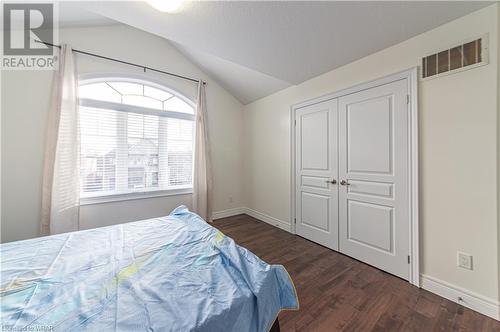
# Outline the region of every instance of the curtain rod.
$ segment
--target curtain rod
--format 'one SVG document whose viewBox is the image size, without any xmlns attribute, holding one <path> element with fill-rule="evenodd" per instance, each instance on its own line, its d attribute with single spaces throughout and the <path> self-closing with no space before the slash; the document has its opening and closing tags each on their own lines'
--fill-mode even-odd
<svg viewBox="0 0 500 332">
<path fill-rule="evenodd" d="M 199 84 L 200 80 L 185 76 L 153 68 L 143 65 L 138 64 L 117 59 L 101 55 L 80 50 L 76 49 L 72 49 L 73 52 L 89 56 L 91 56 L 106 60 L 112 61 L 128 65 L 136 67 L 141 68 L 146 72 L 147 70 L 164 74 L 198 83 Z M 40 41 L 35 39 L 34 41 L 38 43 L 44 44 L 48 46 L 54 47 L 61 48 L 61 45 L 52 44 L 47 42 Z M 205 85 L 206 83 L 205 81 L 201 81 Z"/>
</svg>

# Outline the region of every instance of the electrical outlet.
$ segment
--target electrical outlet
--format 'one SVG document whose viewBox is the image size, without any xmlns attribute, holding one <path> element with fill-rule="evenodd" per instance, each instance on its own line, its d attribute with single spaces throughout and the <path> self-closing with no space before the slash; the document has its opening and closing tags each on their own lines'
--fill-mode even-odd
<svg viewBox="0 0 500 332">
<path fill-rule="evenodd" d="M 472 259 L 472 255 L 465 253 L 461 252 L 457 252 L 457 264 L 458 266 L 466 269 L 471 270 L 473 269 Z"/>
<path fill-rule="evenodd" d="M 230 202 L 228 203 L 233 203 L 233 198 L 231 195 L 228 200 Z"/>
</svg>

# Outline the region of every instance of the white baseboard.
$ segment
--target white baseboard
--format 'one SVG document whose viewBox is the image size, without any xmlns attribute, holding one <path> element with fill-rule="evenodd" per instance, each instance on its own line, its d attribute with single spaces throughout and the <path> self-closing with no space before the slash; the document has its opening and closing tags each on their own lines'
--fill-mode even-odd
<svg viewBox="0 0 500 332">
<path fill-rule="evenodd" d="M 237 207 L 239 208 L 235 208 L 219 211 L 213 212 L 212 220 L 213 219 L 214 220 L 229 217 L 246 213 L 244 207 Z"/>
<path fill-rule="evenodd" d="M 291 225 L 286 222 L 263 213 L 246 207 L 238 207 L 240 208 L 235 208 L 219 211 L 213 213 L 213 220 L 229 217 L 241 214 L 246 214 L 252 217 L 284 230 L 291 233 Z"/>
<path fill-rule="evenodd" d="M 429 291 L 447 299 L 469 308 L 473 310 L 497 320 L 500 320 L 500 303 L 494 300 L 464 289 L 433 277 L 421 274 L 421 288 Z"/>
<path fill-rule="evenodd" d="M 291 232 L 291 225 L 288 223 L 282 220 L 276 218 L 255 210 L 249 208 L 245 208 L 245 213 L 254 218 L 258 219 L 267 223 L 274 226 L 284 230 L 288 232 Z"/>
</svg>

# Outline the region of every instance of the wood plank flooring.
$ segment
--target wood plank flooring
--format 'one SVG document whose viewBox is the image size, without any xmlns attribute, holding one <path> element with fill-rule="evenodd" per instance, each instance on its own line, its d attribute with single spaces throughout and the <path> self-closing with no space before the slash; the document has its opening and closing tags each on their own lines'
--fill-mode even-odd
<svg viewBox="0 0 500 332">
<path fill-rule="evenodd" d="M 246 215 L 240 215 L 214 221 L 213 225 L 232 238 L 240 245 L 250 250 L 269 264 L 281 264 L 285 266 L 294 281 L 300 301 L 300 310 L 281 313 L 279 317 L 282 332 L 295 331 L 417 331 L 421 332 L 434 331 L 500 331 L 500 323 L 490 318 L 426 291 L 413 286 L 405 281 L 365 264 L 314 243 L 271 226 Z"/>
</svg>

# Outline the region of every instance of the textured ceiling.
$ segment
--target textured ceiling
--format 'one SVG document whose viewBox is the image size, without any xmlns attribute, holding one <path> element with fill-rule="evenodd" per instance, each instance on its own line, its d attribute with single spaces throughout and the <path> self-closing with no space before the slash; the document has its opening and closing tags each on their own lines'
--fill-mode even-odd
<svg viewBox="0 0 500 332">
<path fill-rule="evenodd" d="M 291 85 L 297 84 L 424 32 L 492 3 L 479 1 L 435 2 L 408 1 L 404 2 L 300 2 L 296 1 L 250 2 L 205 1 L 189 3 L 183 11 L 173 14 L 159 12 L 143 2 L 125 1 L 79 2 L 83 8 L 116 21 L 141 29 L 168 39 L 183 53 L 218 81 L 243 103 L 248 103 Z"/>
<path fill-rule="evenodd" d="M 116 21 L 96 13 L 84 9 L 77 5 L 73 2 L 65 1 L 61 1 L 56 3 L 58 7 L 58 21 L 59 27 L 64 28 L 78 27 L 87 26 L 101 26 L 118 24 L 120 23 Z"/>
<path fill-rule="evenodd" d="M 181 44 L 171 42 L 179 51 L 201 68 L 204 72 L 208 73 L 222 86 L 227 90 L 241 102 L 246 104 L 275 92 L 291 86 L 291 84 L 260 72 L 221 58 L 205 53 L 198 51 L 193 48 L 187 47 Z"/>
</svg>

